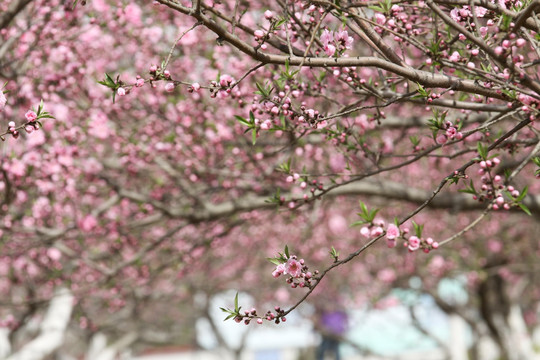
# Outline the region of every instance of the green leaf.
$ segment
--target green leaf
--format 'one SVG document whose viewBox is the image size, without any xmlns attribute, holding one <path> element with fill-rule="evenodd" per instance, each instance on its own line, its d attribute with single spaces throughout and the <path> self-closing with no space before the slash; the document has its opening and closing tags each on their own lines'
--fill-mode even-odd
<svg viewBox="0 0 540 360">
<path fill-rule="evenodd" d="M 332 246 L 331 248 L 330 255 L 333 257 L 334 261 L 337 261 L 339 256 L 339 252 Z"/>
<path fill-rule="evenodd" d="M 284 249 L 284 253 L 287 258 L 290 258 L 289 249 L 288 250 L 288 245 L 286 245 Z"/>
<path fill-rule="evenodd" d="M 415 233 L 418 238 L 420 238 L 422 237 L 422 233 L 423 231 L 424 225 L 422 225 L 416 224 L 413 220 L 412 223 L 415 230 Z"/>
<path fill-rule="evenodd" d="M 479 155 L 482 160 L 486 160 L 487 156 L 487 147 L 485 146 L 480 142 L 478 142 L 477 145 L 477 150 Z"/>
<path fill-rule="evenodd" d="M 358 220 L 360 221 L 353 222 L 349 227 L 353 227 L 361 225 L 366 224 L 366 221 L 362 220 Z"/>
<path fill-rule="evenodd" d="M 266 259 L 272 263 L 272 264 L 276 265 L 276 266 L 281 264 L 281 262 L 279 258 L 268 258 Z"/>
<path fill-rule="evenodd" d="M 530 210 L 529 210 L 527 206 L 522 203 L 519 203 L 518 205 L 524 212 L 530 216 L 532 216 L 532 214 Z"/>
<path fill-rule="evenodd" d="M 252 133 L 252 145 L 255 145 L 256 144 L 257 132 L 255 128 L 253 128 Z"/>
<path fill-rule="evenodd" d="M 518 200 L 518 202 L 523 200 L 527 194 L 528 190 L 528 186 L 525 186 L 524 188 L 516 200 L 517 202 Z"/>
<path fill-rule="evenodd" d="M 235 116 L 235 117 L 241 124 L 246 126 L 251 127 L 251 123 L 244 118 L 240 116 L 236 115 Z"/>
<path fill-rule="evenodd" d="M 237 291 L 234 302 L 235 306 L 235 310 L 238 314 L 239 310 L 238 301 L 238 297 L 239 295 Z"/>
</svg>

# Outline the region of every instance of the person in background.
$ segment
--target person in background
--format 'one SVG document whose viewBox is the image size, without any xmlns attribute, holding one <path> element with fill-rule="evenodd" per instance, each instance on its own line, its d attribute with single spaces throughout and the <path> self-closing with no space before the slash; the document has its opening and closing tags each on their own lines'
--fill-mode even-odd
<svg viewBox="0 0 540 360">
<path fill-rule="evenodd" d="M 318 309 L 316 311 L 315 329 L 321 334 L 322 338 L 320 345 L 317 351 L 317 360 L 324 360 L 326 355 L 331 355 L 334 360 L 341 360 L 339 348 L 339 345 L 348 327 L 348 319 L 347 314 L 345 311 L 334 306 L 330 308 Z"/>
</svg>

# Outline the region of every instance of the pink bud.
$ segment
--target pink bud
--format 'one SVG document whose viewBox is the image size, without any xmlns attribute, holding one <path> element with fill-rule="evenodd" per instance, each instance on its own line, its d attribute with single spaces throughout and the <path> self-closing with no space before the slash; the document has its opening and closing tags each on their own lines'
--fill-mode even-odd
<svg viewBox="0 0 540 360">
<path fill-rule="evenodd" d="M 37 119 L 37 115 L 34 111 L 30 110 L 28 110 L 25 115 L 26 118 L 28 122 L 35 121 Z"/>
<path fill-rule="evenodd" d="M 120 96 L 125 96 L 126 94 L 126 90 L 122 87 L 121 87 L 117 89 L 117 94 Z"/>
<path fill-rule="evenodd" d="M 175 86 L 174 83 L 173 83 L 170 82 L 165 85 L 165 89 L 167 92 L 171 92 L 174 91 Z"/>
<path fill-rule="evenodd" d="M 516 46 L 519 48 L 523 47 L 524 45 L 525 47 L 526 41 L 526 40 L 522 38 L 520 38 L 516 40 Z"/>
<path fill-rule="evenodd" d="M 267 20 L 271 20 L 274 16 L 273 12 L 269 10 L 266 10 L 264 14 L 264 15 Z"/>
</svg>

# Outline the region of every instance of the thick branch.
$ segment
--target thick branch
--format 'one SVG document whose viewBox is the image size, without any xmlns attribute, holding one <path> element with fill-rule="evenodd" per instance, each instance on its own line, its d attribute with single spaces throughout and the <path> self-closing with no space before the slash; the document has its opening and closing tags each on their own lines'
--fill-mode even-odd
<svg viewBox="0 0 540 360">
<path fill-rule="evenodd" d="M 51 301 L 44 319 L 41 325 L 41 330 L 39 336 L 26 345 L 20 350 L 6 360 L 39 360 L 43 359 L 52 353 L 62 344 L 65 331 L 70 319 L 73 306 L 73 297 L 70 291 L 66 289 L 59 289 Z"/>
<path fill-rule="evenodd" d="M 6 28 L 18 13 L 22 11 L 28 4 L 32 2 L 32 0 L 20 0 L 13 2 L 8 9 L 8 10 L 0 14 L 0 30 Z"/>
<path fill-rule="evenodd" d="M 232 34 L 219 24 L 202 14 L 196 14 L 189 8 L 178 4 L 169 0 L 159 0 L 157 1 L 171 8 L 187 15 L 191 15 L 201 22 L 210 30 L 217 34 L 220 38 L 229 43 L 240 51 L 253 58 L 265 64 L 284 64 L 287 62 L 292 66 L 321 67 L 374 67 L 379 68 L 400 76 L 429 88 L 451 88 L 457 91 L 461 91 L 499 99 L 505 99 L 504 95 L 497 93 L 496 90 L 483 87 L 471 80 L 465 80 L 447 75 L 438 74 L 401 66 L 379 58 L 371 57 L 318 58 L 311 57 L 288 56 L 268 54 L 262 52 Z"/>
</svg>

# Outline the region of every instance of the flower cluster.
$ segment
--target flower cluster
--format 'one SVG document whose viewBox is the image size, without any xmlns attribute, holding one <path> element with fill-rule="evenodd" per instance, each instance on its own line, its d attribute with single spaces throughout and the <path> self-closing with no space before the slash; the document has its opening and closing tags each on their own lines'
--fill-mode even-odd
<svg viewBox="0 0 540 360">
<path fill-rule="evenodd" d="M 286 282 L 291 285 L 292 289 L 297 287 L 304 288 L 304 287 L 311 288 L 314 277 L 318 274 L 318 270 L 313 273 L 309 270 L 309 268 L 305 263 L 304 259 L 300 259 L 295 255 L 291 255 L 290 256 L 287 245 L 283 254 L 279 252 L 279 256 L 274 258 L 268 258 L 276 267 L 272 273 L 273 278 L 277 278 L 283 275 L 288 275 Z"/>
<path fill-rule="evenodd" d="M 500 164 L 500 160 L 498 157 L 486 158 L 484 153 L 478 163 L 479 167 L 478 172 L 482 184 L 479 190 L 475 188 L 472 180 L 466 189 L 460 191 L 472 194 L 474 200 L 481 202 L 492 202 L 492 209 L 496 211 L 502 209 L 509 210 L 514 206 L 518 206 L 529 214 L 528 208 L 521 202 L 527 194 L 526 188 L 521 192 L 510 185 L 504 185 L 504 178 L 500 175 L 496 174 L 494 170 L 496 166 Z"/>
<path fill-rule="evenodd" d="M 235 79 L 231 76 L 227 74 L 220 75 L 219 82 L 215 81 L 211 81 L 210 86 L 210 92 L 212 99 L 219 95 L 219 98 L 223 98 L 228 96 L 231 94 L 232 90 L 236 83 Z"/>
<path fill-rule="evenodd" d="M 50 118 L 54 119 L 54 117 L 44 110 L 43 100 L 39 106 L 37 112 L 33 110 L 28 110 L 25 114 L 26 122 L 18 127 L 14 121 L 9 121 L 7 131 L 1 134 L 0 135 L 0 139 L 4 141 L 5 139 L 2 135 L 11 134 L 15 140 L 20 136 L 20 130 L 24 129 L 29 135 L 41 127 L 40 119 Z"/>
<path fill-rule="evenodd" d="M 472 13 L 472 9 L 466 5 L 461 8 L 457 7 L 451 10 L 450 15 L 453 20 L 457 22 L 465 21 L 470 18 L 474 18 L 474 15 L 479 18 L 481 18 L 485 16 L 488 10 L 486 8 L 479 6 L 474 7 L 475 14 Z"/>
<path fill-rule="evenodd" d="M 436 138 L 436 142 L 439 144 L 444 144 L 449 140 L 460 140 L 463 138 L 463 134 L 459 131 L 459 125 L 455 125 L 450 121 L 446 121 L 444 125 L 445 129 L 445 133 L 443 133 L 439 134 Z"/>
<path fill-rule="evenodd" d="M 235 322 L 239 323 L 243 322 L 245 325 L 249 325 L 251 321 L 256 320 L 257 324 L 263 324 L 264 320 L 271 321 L 278 324 L 287 320 L 285 316 L 286 312 L 278 306 L 274 307 L 274 312 L 270 310 L 267 311 L 264 316 L 259 316 L 255 308 L 241 312 L 241 307 L 238 307 L 237 301 L 238 295 L 235 299 L 236 304 L 235 306 L 235 310 L 221 308 L 222 311 L 228 313 L 229 315 L 225 320 L 233 318 Z"/>
<path fill-rule="evenodd" d="M 394 248 L 397 244 L 397 240 L 401 237 L 404 241 L 404 246 L 408 248 L 409 252 L 418 251 L 416 250 L 422 249 L 426 253 L 433 249 L 437 249 L 439 246 L 438 242 L 434 241 L 431 237 L 424 239 L 421 235 L 423 226 L 418 225 L 413 222 L 416 231 L 416 235 L 409 235 L 409 229 L 405 228 L 401 231 L 397 225 L 393 224 L 389 225 L 386 231 L 387 246 L 390 248 Z"/>
<path fill-rule="evenodd" d="M 365 226 L 361 227 L 360 234 L 367 238 L 373 238 L 381 235 L 384 231 L 385 222 L 381 219 L 376 219 L 371 222 Z"/>
<path fill-rule="evenodd" d="M 351 36 L 349 36 L 347 31 L 345 30 L 334 32 L 325 29 L 322 34 L 320 38 L 323 45 L 323 49 L 328 57 L 333 57 L 337 53 L 338 55 L 343 53 L 346 49 L 350 49 L 352 47 L 353 39 Z"/>
</svg>

